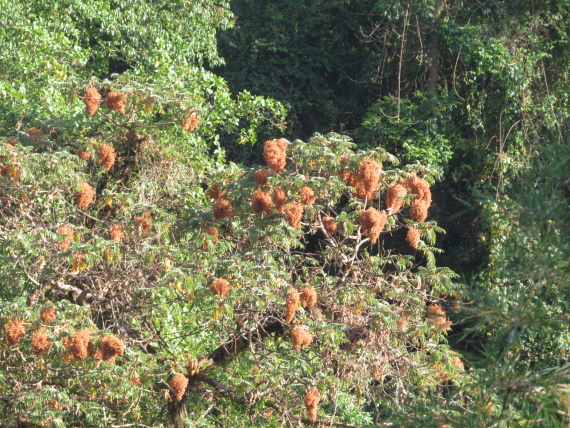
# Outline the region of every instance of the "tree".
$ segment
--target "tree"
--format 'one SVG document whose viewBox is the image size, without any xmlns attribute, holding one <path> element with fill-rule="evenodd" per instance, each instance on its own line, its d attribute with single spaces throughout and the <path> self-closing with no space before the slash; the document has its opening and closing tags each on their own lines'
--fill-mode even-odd
<svg viewBox="0 0 570 428">
<path fill-rule="evenodd" d="M 321 418 L 339 423 L 369 423 L 390 416 L 389 407 L 438 389 L 461 374 L 460 359 L 445 345 L 445 332 L 451 324 L 437 301 L 449 289 L 452 272 L 434 265 L 435 222 L 424 222 L 431 199 L 428 182 L 414 173 L 433 179 L 435 172 L 417 165 L 382 168 L 381 161 L 397 165 L 397 159 L 382 151 L 354 154 L 350 139 L 333 134 L 306 142 L 268 141 L 264 153 L 269 169 L 228 166 L 209 176 L 207 193 L 195 186 L 175 186 L 173 164 L 158 168 L 159 150 L 145 158 L 144 139 L 128 156 L 129 135 L 113 149 L 101 144 L 87 161 L 65 149 L 44 151 L 21 143 L 10 149 L 3 171 L 3 281 L 11 281 L 18 296 L 2 306 L 4 340 L 2 398 L 5 424 L 50 422 L 55 425 L 83 424 L 102 426 L 130 423 L 181 425 L 186 418 L 239 424 L 245 412 L 257 424 Z M 309 417 L 296 403 L 311 385 L 318 389 L 321 400 L 318 409 L 313 395 L 308 401 Z M 119 111 L 102 115 L 108 126 L 123 118 Z M 55 312 L 56 319 L 42 317 L 45 311 Z M 137 175 L 125 174 L 130 162 Z M 406 229 L 416 234 L 405 242 Z"/>
</svg>

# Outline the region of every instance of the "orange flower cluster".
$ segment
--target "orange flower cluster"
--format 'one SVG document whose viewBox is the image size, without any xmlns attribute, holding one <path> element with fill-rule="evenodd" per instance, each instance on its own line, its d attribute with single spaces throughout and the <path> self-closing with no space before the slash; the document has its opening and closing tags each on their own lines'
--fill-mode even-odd
<svg viewBox="0 0 570 428">
<path fill-rule="evenodd" d="M 299 292 L 294 288 L 288 289 L 288 296 L 286 300 L 286 308 L 285 323 L 290 323 L 295 315 L 300 297 Z"/>
<path fill-rule="evenodd" d="M 109 233 L 109 238 L 115 242 L 121 242 L 125 237 L 124 228 L 122 225 L 118 224 L 113 224 Z"/>
<path fill-rule="evenodd" d="M 226 279 L 222 278 L 218 278 L 217 280 L 213 281 L 210 287 L 211 292 L 215 295 L 220 296 L 223 298 L 227 298 L 230 288 L 230 284 Z"/>
<path fill-rule="evenodd" d="M 305 288 L 301 288 L 301 303 L 303 307 L 311 307 L 315 305 L 317 301 L 317 293 L 314 287 L 309 287 Z"/>
<path fill-rule="evenodd" d="M 125 350 L 124 344 L 122 340 L 114 336 L 106 336 L 101 339 L 101 347 L 102 359 L 107 361 L 108 360 L 112 363 L 117 355 L 123 355 Z"/>
<path fill-rule="evenodd" d="M 109 92 L 105 99 L 105 104 L 108 109 L 112 111 L 117 111 L 121 113 L 121 114 L 125 114 L 125 108 L 126 96 L 121 92 Z"/>
<path fill-rule="evenodd" d="M 386 203 L 387 209 L 389 209 L 391 213 L 396 213 L 400 211 L 404 203 L 404 201 L 400 198 L 404 198 L 407 194 L 407 187 L 400 183 L 398 183 L 388 188 L 386 196 Z"/>
<path fill-rule="evenodd" d="M 420 232 L 417 228 L 411 227 L 409 227 L 406 238 L 406 240 L 413 248 L 417 249 L 419 244 L 420 238 Z"/>
<path fill-rule="evenodd" d="M 303 328 L 299 327 L 295 327 L 291 329 L 290 336 L 291 341 L 294 348 L 299 353 L 302 347 L 311 345 L 312 341 L 311 335 L 308 331 Z"/>
<path fill-rule="evenodd" d="M 43 132 L 41 129 L 35 128 L 30 128 L 25 131 L 28 135 L 29 135 L 33 142 L 37 142 L 43 134 Z"/>
<path fill-rule="evenodd" d="M 314 385 L 308 389 L 308 390 L 304 398 L 304 402 L 306 407 L 306 409 L 312 422 L 316 421 L 318 405 L 321 399 L 318 389 Z"/>
<path fill-rule="evenodd" d="M 329 216 L 326 216 L 322 217 L 322 224 L 326 232 L 331 235 L 335 233 L 337 229 L 337 224 L 334 218 Z"/>
<path fill-rule="evenodd" d="M 254 179 L 258 185 L 263 186 L 268 184 L 268 178 L 270 174 L 270 170 L 263 168 L 259 168 L 261 169 L 257 169 L 254 173 Z"/>
<path fill-rule="evenodd" d="M 384 211 L 379 211 L 373 208 L 369 208 L 359 214 L 359 222 L 363 232 L 365 236 L 369 237 L 372 244 L 375 244 L 380 234 L 383 230 L 386 222 L 387 216 Z"/>
<path fill-rule="evenodd" d="M 90 204 L 94 201 L 95 197 L 95 189 L 85 182 L 82 182 L 81 186 L 81 190 L 75 194 L 75 200 L 78 207 L 82 210 L 86 210 Z"/>
<path fill-rule="evenodd" d="M 51 342 L 48 338 L 43 327 L 33 333 L 30 338 L 31 339 L 32 351 L 38 357 L 44 353 L 50 348 Z"/>
<path fill-rule="evenodd" d="M 191 109 L 189 114 L 182 125 L 182 129 L 185 131 L 192 132 L 198 127 L 197 114 L 195 110 L 196 109 Z"/>
<path fill-rule="evenodd" d="M 217 243 L 219 240 L 219 233 L 217 228 L 215 227 L 210 227 L 208 228 L 204 228 L 202 231 L 204 234 L 209 235 L 214 243 Z M 204 238 L 207 239 L 207 238 L 208 237 Z"/>
<path fill-rule="evenodd" d="M 185 392 L 188 385 L 188 378 L 181 374 L 176 374 L 171 378 L 169 382 L 169 386 L 177 400 L 180 401 L 184 395 Z"/>
<path fill-rule="evenodd" d="M 434 304 L 427 308 L 428 318 L 435 322 L 442 331 L 448 331 L 452 323 L 451 321 L 447 320 L 445 310 L 438 304 Z"/>
<path fill-rule="evenodd" d="M 273 203 L 269 192 L 258 191 L 253 194 L 252 204 L 251 205 L 254 212 L 259 215 L 264 211 L 268 216 L 272 214 Z"/>
<path fill-rule="evenodd" d="M 396 323 L 398 327 L 401 332 L 405 332 L 409 322 L 409 315 L 406 314 L 402 316 Z"/>
<path fill-rule="evenodd" d="M 55 308 L 52 306 L 46 306 L 41 309 L 40 314 L 41 319 L 43 323 L 49 323 L 55 321 L 56 317 Z"/>
<path fill-rule="evenodd" d="M 212 199 L 216 200 L 220 198 L 225 192 L 224 190 L 220 188 L 217 184 L 215 184 L 208 188 L 208 190 L 204 193 Z"/>
<path fill-rule="evenodd" d="M 307 186 L 303 186 L 300 190 L 301 198 L 301 203 L 304 205 L 314 205 L 315 201 L 314 192 L 311 188 Z"/>
<path fill-rule="evenodd" d="M 91 341 L 90 334 L 90 330 L 86 329 L 78 332 L 69 338 L 64 339 L 63 344 L 67 351 L 75 358 L 79 360 L 84 360 L 89 354 L 90 345 Z"/>
<path fill-rule="evenodd" d="M 410 206 L 410 215 L 411 219 L 422 222 L 427 219 L 429 206 L 425 201 L 418 199 L 414 199 Z"/>
<path fill-rule="evenodd" d="M 73 231 L 69 225 L 65 225 L 57 229 L 57 233 L 65 235 L 63 239 L 59 244 L 59 248 L 61 252 L 65 252 L 73 242 L 74 240 Z"/>
<path fill-rule="evenodd" d="M 186 367 L 188 376 L 190 378 L 194 376 L 198 371 L 199 367 L 199 363 L 197 359 L 193 358 L 190 358 L 188 362 Z"/>
<path fill-rule="evenodd" d="M 92 153 L 90 152 L 91 151 L 78 149 L 75 153 L 81 160 L 87 161 L 91 159 Z"/>
<path fill-rule="evenodd" d="M 86 113 L 90 116 L 96 114 L 99 109 L 100 103 L 102 97 L 98 91 L 95 87 L 90 87 L 86 89 L 86 93 L 83 100 L 84 101 Z"/>
<path fill-rule="evenodd" d="M 369 158 L 363 158 L 360 162 L 357 172 L 355 173 L 351 171 L 343 170 L 339 171 L 342 178 L 351 186 L 355 189 L 357 198 L 362 199 L 372 200 L 380 188 L 383 178 L 382 164 L 374 161 Z"/>
<path fill-rule="evenodd" d="M 465 368 L 463 361 L 458 357 L 457 356 L 453 356 L 452 359 L 452 361 L 456 368 L 457 368 L 463 371 Z"/>
<path fill-rule="evenodd" d="M 279 173 L 283 172 L 286 164 L 286 152 L 288 145 L 288 141 L 282 138 L 278 140 L 269 140 L 265 142 L 264 149 L 264 158 L 271 171 L 275 173 Z"/>
<path fill-rule="evenodd" d="M 136 217 L 135 218 L 135 227 L 138 235 L 142 237 L 146 236 L 152 228 L 152 224 L 150 220 L 150 212 L 146 212 L 144 216 Z"/>
<path fill-rule="evenodd" d="M 104 144 L 99 147 L 98 152 L 98 163 L 104 167 L 106 171 L 109 171 L 114 164 L 116 157 L 116 153 L 115 149 L 112 145 Z"/>
<path fill-rule="evenodd" d="M 299 229 L 301 226 L 301 222 L 303 214 L 304 209 L 302 204 L 298 203 L 288 203 L 284 208 L 284 212 L 286 220 L 292 228 Z"/>
<path fill-rule="evenodd" d="M 414 220 L 422 222 L 426 220 L 428 214 L 428 210 L 431 204 L 432 198 L 431 192 L 429 184 L 425 179 L 418 177 L 414 174 L 412 174 L 411 178 L 407 180 L 407 185 L 409 189 L 409 192 L 416 195 L 410 206 L 410 217 Z"/>
<path fill-rule="evenodd" d="M 133 386 L 136 386 L 140 384 L 140 379 L 136 373 L 135 373 L 131 376 L 130 381 Z"/>
<path fill-rule="evenodd" d="M 25 333 L 25 329 L 18 317 L 12 317 L 4 326 L 4 328 L 9 345 L 16 345 L 21 339 Z"/>
<path fill-rule="evenodd" d="M 18 144 L 18 140 L 14 139 L 9 139 L 4 143 L 6 143 L 6 147 L 7 151 L 9 151 L 13 150 L 16 145 Z"/>
<path fill-rule="evenodd" d="M 210 228 L 205 228 L 201 231 L 205 236 L 204 235 L 203 240 L 202 249 L 207 250 L 208 250 L 208 241 L 209 241 L 213 244 L 215 244 L 219 242 L 219 233 L 217 228 L 215 227 L 208 227 Z"/>
<path fill-rule="evenodd" d="M 219 198 L 216 203 L 213 209 L 213 217 L 216 219 L 220 219 L 229 218 L 233 215 L 233 211 L 232 206 L 229 200 L 225 198 Z"/>
<path fill-rule="evenodd" d="M 278 212 L 283 213 L 283 209 L 285 205 L 287 202 L 287 200 L 285 192 L 282 187 L 277 187 L 279 188 L 274 189 L 272 196 L 272 200 Z"/>
</svg>

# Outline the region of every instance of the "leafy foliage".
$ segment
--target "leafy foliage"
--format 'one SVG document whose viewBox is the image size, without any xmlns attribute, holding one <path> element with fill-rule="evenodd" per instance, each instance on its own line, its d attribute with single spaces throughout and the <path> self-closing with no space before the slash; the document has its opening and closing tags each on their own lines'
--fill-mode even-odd
<svg viewBox="0 0 570 428">
<path fill-rule="evenodd" d="M 76 1 L 0 2 L 8 13 L 0 17 L 0 239 L 0 426 L 297 426 L 301 424 L 340 426 L 568 426 L 570 335 L 568 328 L 568 149 L 568 0 L 471 3 L 426 1 L 252 2 L 245 0 L 226 2 Z M 460 283 L 450 268 L 439 266 L 442 259 L 463 274 Z M 447 237 L 438 223 L 452 228 Z M 226 163 L 225 156 L 247 164 Z"/>
</svg>

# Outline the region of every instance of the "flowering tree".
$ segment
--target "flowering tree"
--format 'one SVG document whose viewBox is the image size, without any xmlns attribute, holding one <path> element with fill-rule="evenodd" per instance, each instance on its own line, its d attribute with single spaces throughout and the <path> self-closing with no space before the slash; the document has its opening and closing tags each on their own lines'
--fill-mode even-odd
<svg viewBox="0 0 570 428">
<path fill-rule="evenodd" d="M 397 159 L 381 149 L 359 153 L 349 138 L 335 134 L 313 136 L 309 141 L 268 140 L 263 149 L 264 166 L 246 167 L 224 163 L 219 140 L 224 137 L 243 143 L 255 141 L 260 129 L 281 135 L 285 110 L 276 102 L 244 92 L 232 96 L 223 80 L 201 66 L 220 63 L 213 40 L 215 30 L 232 24 L 224 3 L 198 2 L 191 10 L 184 1 L 166 2 L 157 12 L 155 2 L 67 2 L 65 8 L 57 0 L 42 3 L 14 2 L 10 18 L 0 17 L 5 33 L 0 37 L 2 92 L 0 111 L 0 352 L 0 417 L 2 426 L 170 426 L 223 424 L 229 426 L 316 423 L 344 426 L 378 423 L 402 409 L 407 401 L 419 402 L 447 394 L 461 378 L 462 362 L 447 346 L 445 336 L 450 324 L 444 302 L 453 273 L 435 265 L 437 224 L 429 219 L 431 185 L 438 175 L 434 169 L 418 164 L 399 166 Z"/>
<path fill-rule="evenodd" d="M 50 150 L 43 149 L 52 137 L 29 132 L 5 144 L 2 186 L 3 281 L 12 286 L 1 309 L 4 344 L 1 373 L 5 380 L 1 392 L 6 424 L 48 421 L 53 425 L 119 426 L 125 424 L 182 426 L 186 420 L 240 424 L 246 414 L 255 424 L 317 422 L 343 425 L 377 423 L 407 401 L 446 392 L 462 373 L 462 362 L 444 343 L 450 324 L 440 300 L 448 291 L 452 272 L 434 266 L 437 225 L 427 219 L 431 199 L 430 184 L 437 172 L 419 165 L 398 166 L 397 159 L 381 150 L 356 153 L 350 139 L 335 134 L 314 136 L 310 141 L 269 140 L 263 154 L 267 165 L 251 168 L 220 164 L 199 176 L 189 160 L 177 158 L 156 144 L 160 134 L 143 134 L 145 127 L 134 112 L 127 118 L 114 103 L 99 112 L 108 126 L 124 121 L 140 125 L 124 131 L 114 144 L 93 142 Z M 194 131 L 184 131 L 188 119 L 174 126 L 181 132 L 199 132 L 200 122 L 192 112 Z M 145 101 L 134 94 L 124 96 L 133 111 Z M 94 109 L 90 97 L 83 98 L 87 114 Z M 203 188 L 191 182 L 202 176 Z"/>
</svg>

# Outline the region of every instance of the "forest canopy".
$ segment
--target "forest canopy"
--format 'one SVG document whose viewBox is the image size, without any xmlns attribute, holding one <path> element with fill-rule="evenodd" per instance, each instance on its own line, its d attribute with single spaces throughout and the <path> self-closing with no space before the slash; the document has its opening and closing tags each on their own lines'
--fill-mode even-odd
<svg viewBox="0 0 570 428">
<path fill-rule="evenodd" d="M 360 426 L 453 427 L 566 427 L 570 422 L 570 247 L 565 233 L 570 227 L 569 1 L 360 0 L 322 1 L 48 0 L 41 2 L 0 0 L 0 100 L 0 425 L 8 427 Z"/>
</svg>

